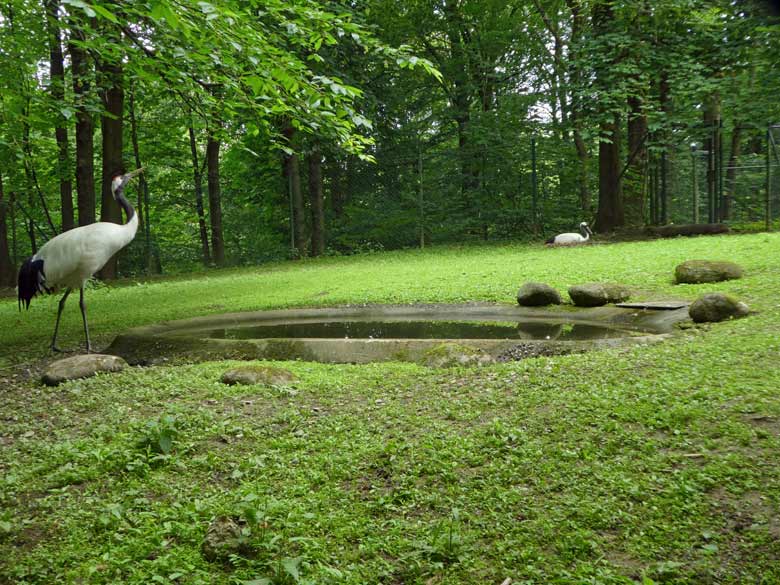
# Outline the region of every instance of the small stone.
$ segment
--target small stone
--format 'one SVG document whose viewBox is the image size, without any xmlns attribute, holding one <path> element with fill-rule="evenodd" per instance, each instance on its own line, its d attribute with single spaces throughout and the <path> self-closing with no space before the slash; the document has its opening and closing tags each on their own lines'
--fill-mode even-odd
<svg viewBox="0 0 780 585">
<path fill-rule="evenodd" d="M 252 550 L 240 526 L 240 520 L 225 516 L 221 516 L 214 519 L 208 527 L 207 533 L 201 546 L 201 552 L 206 560 L 212 562 L 229 562 L 231 555 L 249 556 Z"/>
<path fill-rule="evenodd" d="M 294 383 L 297 379 L 295 375 L 288 370 L 281 368 L 265 366 L 241 366 L 227 371 L 222 375 L 221 380 L 224 384 L 233 385 L 237 384 L 244 385 L 252 385 L 261 384 L 271 386 L 282 386 Z"/>
<path fill-rule="evenodd" d="M 443 343 L 424 353 L 423 363 L 430 367 L 468 367 L 489 365 L 495 363 L 495 359 L 490 355 L 480 349 L 455 343 Z"/>
<path fill-rule="evenodd" d="M 693 321 L 698 323 L 705 322 L 716 322 L 734 318 L 744 317 L 749 314 L 749 309 L 747 305 L 728 295 L 721 293 L 708 293 L 698 298 L 689 308 L 689 314 Z"/>
<path fill-rule="evenodd" d="M 690 260 L 678 265 L 675 269 L 675 281 L 679 284 L 692 284 L 709 283 L 742 278 L 744 271 L 740 266 L 732 262 L 720 261 L 696 260 Z"/>
<path fill-rule="evenodd" d="M 117 356 L 101 354 L 85 354 L 59 360 L 50 364 L 46 370 L 42 378 L 43 383 L 50 386 L 55 386 L 65 381 L 89 377 L 101 372 L 119 372 L 127 366 L 127 361 Z"/>
<path fill-rule="evenodd" d="M 517 301 L 520 306 L 538 306 L 557 305 L 561 304 L 561 297 L 557 290 L 544 283 L 532 282 L 527 282 L 521 286 L 517 294 Z"/>
<path fill-rule="evenodd" d="M 617 303 L 626 301 L 630 297 L 631 293 L 628 288 L 618 284 L 602 283 L 588 283 L 580 285 L 569 286 L 568 293 L 572 301 L 576 306 L 585 307 L 593 307 L 600 306 L 610 303 Z"/>
</svg>

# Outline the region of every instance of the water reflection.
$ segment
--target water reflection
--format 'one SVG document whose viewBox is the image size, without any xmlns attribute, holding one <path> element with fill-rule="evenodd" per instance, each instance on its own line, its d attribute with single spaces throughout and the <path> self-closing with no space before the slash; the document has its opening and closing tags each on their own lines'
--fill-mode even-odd
<svg viewBox="0 0 780 585">
<path fill-rule="evenodd" d="M 621 337 L 628 335 L 625 331 L 605 326 L 581 323 L 559 323 L 539 321 L 509 322 L 485 322 L 426 320 L 410 321 L 319 321 L 261 325 L 212 330 L 208 332 L 208 337 L 222 339 L 305 338 L 408 339 L 495 339 L 554 340 L 562 341 L 599 339 Z"/>
</svg>

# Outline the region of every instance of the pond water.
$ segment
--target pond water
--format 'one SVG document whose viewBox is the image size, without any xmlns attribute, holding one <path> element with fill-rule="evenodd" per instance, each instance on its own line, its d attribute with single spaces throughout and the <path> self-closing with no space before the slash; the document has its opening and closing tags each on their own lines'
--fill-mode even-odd
<svg viewBox="0 0 780 585">
<path fill-rule="evenodd" d="M 549 322 L 540 320 L 476 322 L 472 321 L 438 320 L 336 320 L 330 321 L 306 321 L 212 329 L 205 336 L 214 339 L 268 339 L 272 338 L 347 339 L 487 339 L 510 340 L 550 340 L 569 341 L 603 339 L 631 336 L 634 332 L 599 324 Z"/>
</svg>

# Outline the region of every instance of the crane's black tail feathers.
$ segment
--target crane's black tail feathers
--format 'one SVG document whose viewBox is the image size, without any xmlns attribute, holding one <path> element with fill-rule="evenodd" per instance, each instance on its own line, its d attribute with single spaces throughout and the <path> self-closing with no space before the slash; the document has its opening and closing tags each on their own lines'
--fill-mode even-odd
<svg viewBox="0 0 780 585">
<path fill-rule="evenodd" d="M 45 280 L 45 276 L 43 268 L 44 263 L 42 259 L 34 260 L 30 257 L 22 265 L 19 271 L 18 278 L 18 303 L 20 311 L 23 303 L 28 309 L 32 298 L 40 292 L 48 291 L 44 284 Z"/>
<path fill-rule="evenodd" d="M 554 244 L 555 240 L 555 236 L 552 237 L 545 241 L 545 244 Z"/>
</svg>

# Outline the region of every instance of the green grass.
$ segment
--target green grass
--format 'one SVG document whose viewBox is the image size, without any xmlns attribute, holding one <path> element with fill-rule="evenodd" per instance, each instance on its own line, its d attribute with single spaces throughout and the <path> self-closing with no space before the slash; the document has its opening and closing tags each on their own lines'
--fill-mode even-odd
<svg viewBox="0 0 780 585">
<path fill-rule="evenodd" d="M 780 583 L 780 299 L 780 235 L 759 234 L 554 249 L 529 246 L 455 247 L 283 264 L 87 291 L 92 330 L 101 344 L 130 326 L 225 311 L 336 304 L 483 301 L 510 302 L 524 280 L 544 280 L 564 292 L 567 285 L 598 280 L 622 282 L 639 290 L 640 298 L 694 298 L 704 292 L 725 291 L 745 300 L 757 313 L 745 319 L 687 330 L 665 344 L 524 361 L 471 370 L 437 370 L 397 363 L 358 366 L 283 362 L 300 380 L 292 387 L 227 387 L 217 380 L 235 361 L 142 368 L 45 389 L 25 374 L 39 372 L 56 310 L 56 298 L 36 299 L 28 312 L 19 314 L 11 300 L 0 302 L 0 344 L 5 362 L 0 374 L 0 583 L 242 583 L 270 579 L 272 583 L 500 583 L 509 576 L 516 583 Z M 734 260 L 746 269 L 745 279 L 713 285 L 672 285 L 674 265 L 694 258 Z M 210 521 L 219 515 L 240 518 L 245 532 L 244 553 L 222 562 L 207 562 L 199 550 Z M 63 323 L 63 347 L 81 343 L 78 304 L 72 304 Z"/>
</svg>

